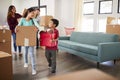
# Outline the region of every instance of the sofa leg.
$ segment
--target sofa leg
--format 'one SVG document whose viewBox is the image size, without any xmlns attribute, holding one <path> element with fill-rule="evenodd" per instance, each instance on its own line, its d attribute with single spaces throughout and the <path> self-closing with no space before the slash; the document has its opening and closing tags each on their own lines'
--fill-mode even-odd
<svg viewBox="0 0 120 80">
<path fill-rule="evenodd" d="M 100 68 L 100 64 L 101 63 L 97 62 L 97 68 Z"/>
<path fill-rule="evenodd" d="M 114 65 L 116 63 L 116 59 L 114 59 Z"/>
</svg>

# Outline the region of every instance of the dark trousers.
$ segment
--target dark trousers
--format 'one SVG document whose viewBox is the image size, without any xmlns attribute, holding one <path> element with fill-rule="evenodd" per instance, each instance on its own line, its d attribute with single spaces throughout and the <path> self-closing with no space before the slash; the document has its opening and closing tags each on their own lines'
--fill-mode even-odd
<svg viewBox="0 0 120 80">
<path fill-rule="evenodd" d="M 54 50 L 50 50 L 46 49 L 45 52 L 46 57 L 50 67 L 52 67 L 52 70 L 56 70 L 56 52 L 58 51 Z"/>
</svg>

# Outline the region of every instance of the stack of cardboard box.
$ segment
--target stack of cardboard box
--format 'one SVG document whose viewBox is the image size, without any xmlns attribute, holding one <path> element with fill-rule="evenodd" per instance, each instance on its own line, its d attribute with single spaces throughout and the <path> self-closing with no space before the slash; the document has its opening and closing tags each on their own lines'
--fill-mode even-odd
<svg viewBox="0 0 120 80">
<path fill-rule="evenodd" d="M 13 76 L 12 63 L 12 56 L 10 54 L 0 51 L 0 80 L 13 80 Z"/>
<path fill-rule="evenodd" d="M 12 31 L 3 29 L 1 30 L 0 31 L 0 51 L 2 51 L 6 52 L 10 54 L 12 53 L 11 50 L 11 32 Z"/>
</svg>

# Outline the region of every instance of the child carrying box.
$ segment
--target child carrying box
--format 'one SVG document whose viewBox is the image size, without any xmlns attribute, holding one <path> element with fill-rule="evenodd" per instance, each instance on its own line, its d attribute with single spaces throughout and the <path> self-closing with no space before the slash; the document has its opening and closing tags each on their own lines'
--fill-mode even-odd
<svg viewBox="0 0 120 80">
<path fill-rule="evenodd" d="M 46 43 L 48 43 L 44 45 L 46 45 L 45 50 L 45 55 L 47 59 L 49 68 L 51 67 L 51 73 L 55 73 L 56 71 L 56 53 L 58 49 L 58 41 L 59 33 L 57 29 L 55 28 L 58 26 L 59 22 L 57 19 L 51 19 L 49 23 L 49 28 L 51 29 L 43 34 L 47 34 L 46 35 L 45 39 L 46 37 Z"/>
</svg>

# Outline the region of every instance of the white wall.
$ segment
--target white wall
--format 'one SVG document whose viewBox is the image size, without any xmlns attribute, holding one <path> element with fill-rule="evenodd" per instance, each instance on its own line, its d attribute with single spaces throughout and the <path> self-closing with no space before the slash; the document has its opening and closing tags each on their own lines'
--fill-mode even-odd
<svg viewBox="0 0 120 80">
<path fill-rule="evenodd" d="M 13 0 L 12 4 L 15 6 L 18 13 L 22 14 L 24 9 L 27 8 L 34 6 L 38 6 L 38 0 Z"/>
<path fill-rule="evenodd" d="M 12 2 L 12 0 L 7 1 L 9 0 L 0 0 L 0 25 L 5 25 L 6 24 L 7 16 L 8 8 Z"/>
<path fill-rule="evenodd" d="M 47 5 L 47 15 L 50 15 L 55 16 L 55 1 L 58 1 L 56 0 L 41 0 L 41 5 Z"/>
<path fill-rule="evenodd" d="M 47 5 L 47 15 L 51 15 L 55 17 L 53 18 L 57 18 L 60 22 L 58 29 L 60 30 L 60 35 L 64 35 L 65 34 L 64 29 L 64 27 L 74 27 L 73 23 L 74 25 L 74 0 L 41 0 L 41 5 Z M 24 8 L 28 8 L 32 6 L 38 6 L 38 0 L 14 0 L 12 4 L 14 4 L 16 6 L 17 12 L 22 13 L 24 9 Z"/>
<path fill-rule="evenodd" d="M 55 5 L 55 18 L 59 19 L 60 23 L 59 27 L 58 28 L 60 31 L 60 35 L 65 35 L 65 32 L 64 27 L 74 27 L 74 0 L 56 0 Z"/>
</svg>

